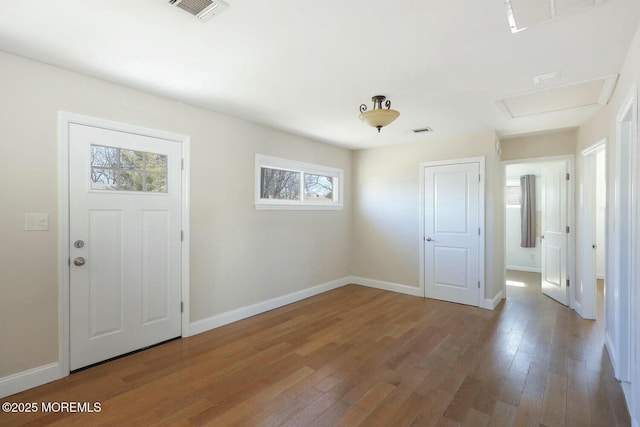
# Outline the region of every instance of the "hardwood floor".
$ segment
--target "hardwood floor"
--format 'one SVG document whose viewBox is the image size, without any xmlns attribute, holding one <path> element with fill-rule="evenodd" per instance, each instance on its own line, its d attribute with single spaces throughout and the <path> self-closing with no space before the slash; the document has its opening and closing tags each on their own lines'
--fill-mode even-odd
<svg viewBox="0 0 640 427">
<path fill-rule="evenodd" d="M 178 340 L 79 372 L 58 381 L 0 400 L 14 402 L 100 402 L 100 413 L 46 413 L 24 414 L 0 413 L 0 425 L 168 425 L 271 426 L 512 426 L 630 426 L 620 385 L 615 381 L 597 322 L 580 319 L 575 313 L 542 295 L 536 274 L 509 272 L 508 300 L 492 311 L 350 285 L 207 333 Z"/>
</svg>

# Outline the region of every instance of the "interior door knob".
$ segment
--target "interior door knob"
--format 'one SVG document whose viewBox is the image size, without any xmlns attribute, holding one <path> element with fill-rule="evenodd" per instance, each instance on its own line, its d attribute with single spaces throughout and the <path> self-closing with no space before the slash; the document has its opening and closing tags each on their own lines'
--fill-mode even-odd
<svg viewBox="0 0 640 427">
<path fill-rule="evenodd" d="M 85 263 L 85 259 L 82 257 L 76 257 L 73 261 L 74 265 L 77 266 L 83 266 Z"/>
<path fill-rule="evenodd" d="M 427 237 L 425 240 L 429 242 L 433 240 L 432 239 L 431 237 Z"/>
</svg>

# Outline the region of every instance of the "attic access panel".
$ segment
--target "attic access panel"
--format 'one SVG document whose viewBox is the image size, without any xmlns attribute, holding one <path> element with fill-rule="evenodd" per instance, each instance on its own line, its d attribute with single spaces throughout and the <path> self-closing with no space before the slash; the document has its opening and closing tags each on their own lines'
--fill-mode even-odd
<svg viewBox="0 0 640 427">
<path fill-rule="evenodd" d="M 580 108 L 595 105 L 607 105 L 615 88 L 618 75 L 612 75 L 602 78 L 569 84 L 506 97 L 496 100 L 498 106 L 511 119 Z"/>
<path fill-rule="evenodd" d="M 512 33 L 515 33 L 542 23 L 576 14 L 602 4 L 608 0 L 504 0 L 507 15 Z"/>
</svg>

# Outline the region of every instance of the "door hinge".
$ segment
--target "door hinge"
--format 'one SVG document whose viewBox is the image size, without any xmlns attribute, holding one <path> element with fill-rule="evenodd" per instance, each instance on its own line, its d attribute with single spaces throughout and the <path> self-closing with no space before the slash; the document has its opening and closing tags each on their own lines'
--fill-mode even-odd
<svg viewBox="0 0 640 427">
<path fill-rule="evenodd" d="M 479 237 L 481 234 L 481 230 L 482 229 L 478 228 L 478 233 Z"/>
<path fill-rule="evenodd" d="M 479 176 L 479 182 L 481 182 L 481 176 L 479 173 L 478 178 Z"/>
<path fill-rule="evenodd" d="M 184 241 L 184 231 L 181 230 L 181 241 Z"/>
<path fill-rule="evenodd" d="M 480 281 L 478 281 L 478 290 L 480 287 Z"/>
<path fill-rule="evenodd" d="M 70 258 L 68 258 L 68 264 L 70 267 Z"/>
<path fill-rule="evenodd" d="M 566 233 L 570 233 L 570 227 L 568 226 L 566 226 Z"/>
<path fill-rule="evenodd" d="M 570 174 L 568 173 L 566 173 L 566 180 L 569 181 L 570 179 Z"/>
<path fill-rule="evenodd" d="M 570 278 L 567 278 L 566 281 L 566 286 L 569 287 L 570 287 Z"/>
<path fill-rule="evenodd" d="M 183 313 L 184 311 L 184 304 L 181 300 L 180 307 L 180 312 Z"/>
<path fill-rule="evenodd" d="M 181 159 L 181 169 L 184 170 L 184 159 Z"/>
</svg>

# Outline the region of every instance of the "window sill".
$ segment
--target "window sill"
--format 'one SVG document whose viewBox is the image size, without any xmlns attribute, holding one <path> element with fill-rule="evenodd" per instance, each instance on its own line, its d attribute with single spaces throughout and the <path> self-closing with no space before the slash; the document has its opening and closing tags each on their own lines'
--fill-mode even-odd
<svg viewBox="0 0 640 427">
<path fill-rule="evenodd" d="M 336 204 L 327 205 L 307 204 L 279 204 L 255 203 L 255 210 L 314 210 L 318 211 L 331 210 L 343 210 L 345 206 Z"/>
</svg>

